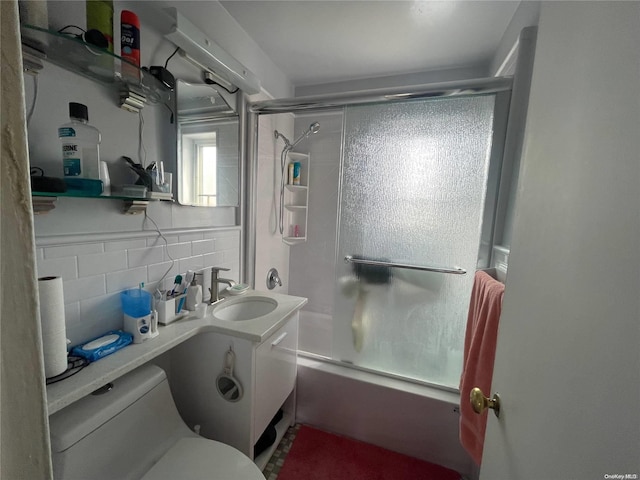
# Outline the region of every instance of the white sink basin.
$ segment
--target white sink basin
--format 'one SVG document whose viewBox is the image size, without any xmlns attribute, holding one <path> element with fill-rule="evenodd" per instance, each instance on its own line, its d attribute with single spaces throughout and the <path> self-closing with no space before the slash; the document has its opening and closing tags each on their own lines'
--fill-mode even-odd
<svg viewBox="0 0 640 480">
<path fill-rule="evenodd" d="M 258 296 L 250 296 L 242 298 L 225 300 L 221 305 L 214 309 L 213 316 L 215 319 L 227 321 L 243 321 L 256 319 L 272 312 L 277 308 L 278 304 L 276 300 L 270 298 Z"/>
</svg>

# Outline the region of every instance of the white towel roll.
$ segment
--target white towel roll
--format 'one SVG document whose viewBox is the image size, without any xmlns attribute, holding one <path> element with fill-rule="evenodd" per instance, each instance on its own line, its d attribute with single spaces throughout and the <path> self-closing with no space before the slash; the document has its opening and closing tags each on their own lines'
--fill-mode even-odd
<svg viewBox="0 0 640 480">
<path fill-rule="evenodd" d="M 66 334 L 63 287 L 63 283 L 61 277 L 43 277 L 38 279 L 39 296 L 43 351 L 45 371 L 45 376 L 49 378 L 63 373 L 67 368 Z"/>
</svg>

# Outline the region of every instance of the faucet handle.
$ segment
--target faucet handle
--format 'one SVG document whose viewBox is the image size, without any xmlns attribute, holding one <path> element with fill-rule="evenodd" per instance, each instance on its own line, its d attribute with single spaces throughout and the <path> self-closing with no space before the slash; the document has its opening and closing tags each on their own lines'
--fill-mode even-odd
<svg viewBox="0 0 640 480">
<path fill-rule="evenodd" d="M 212 268 L 212 272 L 229 271 L 231 270 L 229 268 L 219 267 L 210 267 Z"/>
<path fill-rule="evenodd" d="M 282 282 L 279 276 L 279 274 L 276 268 L 272 268 L 268 271 L 267 278 L 267 288 L 271 290 L 272 289 L 274 289 L 276 285 L 281 286 L 282 286 Z"/>
</svg>

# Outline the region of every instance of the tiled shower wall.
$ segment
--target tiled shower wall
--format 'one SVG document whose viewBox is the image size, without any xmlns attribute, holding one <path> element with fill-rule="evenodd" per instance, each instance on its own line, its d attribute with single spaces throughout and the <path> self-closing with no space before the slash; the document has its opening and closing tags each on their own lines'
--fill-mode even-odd
<svg viewBox="0 0 640 480">
<path fill-rule="evenodd" d="M 60 276 L 63 280 L 67 337 L 73 346 L 99 336 L 110 330 L 123 328 L 123 318 L 119 296 L 122 290 L 136 287 L 143 281 L 147 290 L 153 292 L 157 287 L 168 289 L 172 287 L 175 276 L 179 274 L 185 275 L 188 270 L 197 270 L 212 266 L 219 266 L 231 269 L 223 276 L 237 280 L 240 272 L 240 228 L 231 228 L 162 231 L 168 245 L 156 232 L 142 232 L 104 235 L 52 237 L 36 238 L 38 277 L 49 276 Z M 157 284 L 168 271 L 161 285 Z"/>
</svg>

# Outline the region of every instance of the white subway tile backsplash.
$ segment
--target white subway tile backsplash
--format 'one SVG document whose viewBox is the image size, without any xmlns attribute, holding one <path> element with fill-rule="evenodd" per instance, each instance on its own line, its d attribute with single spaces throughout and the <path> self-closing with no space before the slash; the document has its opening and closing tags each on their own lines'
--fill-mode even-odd
<svg viewBox="0 0 640 480">
<path fill-rule="evenodd" d="M 131 249 L 127 251 L 128 263 L 129 268 L 149 265 L 150 264 L 162 262 L 164 259 L 164 246 L 156 246 L 154 247 L 148 247 L 137 249 Z"/>
<path fill-rule="evenodd" d="M 212 253 L 203 255 L 203 262 L 204 266 L 208 267 L 213 266 L 219 266 L 223 263 L 224 259 L 223 252 L 216 252 Z"/>
<path fill-rule="evenodd" d="M 104 273 L 119 271 L 127 268 L 127 260 L 125 251 L 116 251 L 112 252 L 107 252 L 100 254 L 78 256 L 78 272 L 80 277 L 89 276 Z"/>
<path fill-rule="evenodd" d="M 106 294 L 105 275 L 96 275 L 98 276 L 93 276 L 70 280 L 65 280 L 63 286 L 65 303 L 74 302 Z"/>
<path fill-rule="evenodd" d="M 232 236 L 219 236 L 215 238 L 215 251 L 237 248 L 239 247 L 239 238 L 236 234 Z"/>
<path fill-rule="evenodd" d="M 67 339 L 71 342 L 67 347 L 72 347 L 86 343 L 86 342 L 98 337 L 110 330 L 103 330 L 104 326 L 100 323 L 86 322 L 71 325 L 67 327 L 66 331 Z M 102 331 L 102 334 L 99 332 Z"/>
<path fill-rule="evenodd" d="M 183 273 L 187 272 L 189 270 L 201 270 L 204 266 L 203 260 L 203 256 L 199 255 L 200 256 L 195 256 L 182 259 L 179 260 L 179 271 Z"/>
<path fill-rule="evenodd" d="M 199 240 L 203 240 L 203 232 L 193 232 L 195 233 L 191 233 L 183 234 L 179 235 L 179 241 L 182 242 L 191 242 Z"/>
<path fill-rule="evenodd" d="M 170 279 L 172 283 L 176 276 L 180 273 L 178 261 L 174 262 L 169 261 L 155 264 L 147 266 L 148 272 L 148 281 L 150 284 L 156 282 L 162 278 L 166 274 L 166 278 Z"/>
<path fill-rule="evenodd" d="M 143 281 L 148 291 L 154 290 L 159 280 L 167 273 L 160 288 L 172 288 L 176 275 L 213 266 L 231 268 L 230 272 L 224 272 L 224 277 L 239 280 L 240 242 L 240 230 L 212 230 L 207 231 L 168 235 L 165 240 L 154 234 L 147 237 L 122 237 L 118 239 L 95 239 L 86 243 L 63 243 L 37 247 L 36 252 L 38 276 L 61 276 L 64 281 L 65 309 L 67 336 L 74 346 L 97 337 L 109 331 L 123 327 L 123 316 L 118 292 L 128 288 L 135 288 Z M 172 256 L 176 261 L 171 261 L 168 255 Z"/>
<path fill-rule="evenodd" d="M 99 297 L 80 301 L 80 308 L 81 322 L 85 323 L 89 321 L 98 323 L 107 321 L 111 319 L 116 318 L 122 329 L 123 321 L 123 316 L 119 292 Z"/>
<path fill-rule="evenodd" d="M 113 294 L 82 301 L 80 303 L 80 323 L 72 326 L 67 329 L 67 335 L 70 340 L 72 345 L 76 345 L 98 337 L 109 331 L 123 328 L 123 315 L 120 301 L 119 294 Z"/>
<path fill-rule="evenodd" d="M 106 282 L 107 292 L 110 293 L 119 292 L 125 289 L 138 287 L 140 283 L 147 283 L 148 280 L 147 275 L 147 266 L 143 267 L 139 267 L 106 274 Z"/>
<path fill-rule="evenodd" d="M 61 277 L 65 280 L 74 279 L 78 277 L 78 266 L 76 257 L 64 257 L 60 258 L 37 260 L 37 273 L 38 277 L 53 276 L 57 276 Z"/>
<path fill-rule="evenodd" d="M 195 255 L 207 254 L 213 252 L 214 252 L 214 239 L 208 239 L 206 240 L 192 241 L 192 254 Z"/>
<path fill-rule="evenodd" d="M 105 242 L 104 247 L 105 252 L 124 250 L 134 249 L 146 247 L 147 245 L 146 239 L 142 238 L 143 239 L 132 239 L 120 241 L 115 241 Z"/>
<path fill-rule="evenodd" d="M 65 303 L 64 307 L 65 311 L 65 325 L 67 331 L 70 326 L 76 325 L 81 322 L 80 307 L 80 303 L 76 301 L 77 302 Z"/>
<path fill-rule="evenodd" d="M 147 246 L 165 245 L 165 238 L 166 240 L 166 244 L 172 244 L 179 243 L 179 235 L 164 235 L 164 239 L 159 236 L 155 236 L 146 240 Z"/>
<path fill-rule="evenodd" d="M 232 249 L 228 250 L 224 250 L 222 253 L 223 253 L 223 258 L 225 263 L 236 262 L 240 261 L 239 260 L 239 250 L 237 249 Z"/>
<path fill-rule="evenodd" d="M 167 251 L 165 254 L 165 260 L 169 260 L 172 259 L 177 260 L 182 258 L 186 258 L 192 256 L 192 247 L 190 242 L 181 243 L 173 244 L 167 246 Z"/>
<path fill-rule="evenodd" d="M 103 243 L 88 243 L 84 244 L 77 244 L 61 246 L 52 246 L 44 248 L 44 258 L 49 259 L 67 257 L 74 257 L 79 255 L 90 254 L 103 253 L 104 249 Z"/>
</svg>

